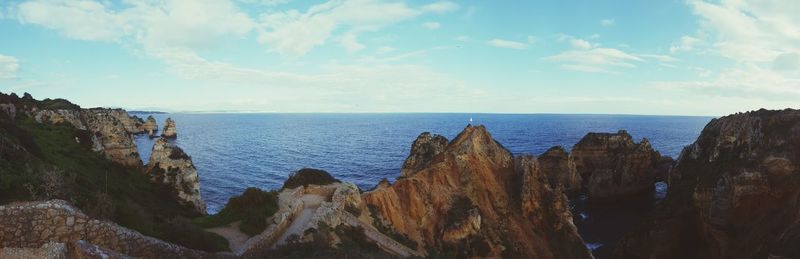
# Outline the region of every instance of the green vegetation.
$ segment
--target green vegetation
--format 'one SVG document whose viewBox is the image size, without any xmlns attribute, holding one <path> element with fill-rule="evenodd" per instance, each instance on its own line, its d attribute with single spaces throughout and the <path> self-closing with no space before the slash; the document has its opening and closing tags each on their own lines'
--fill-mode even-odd
<svg viewBox="0 0 800 259">
<path fill-rule="evenodd" d="M 278 193 L 274 191 L 267 192 L 260 189 L 251 187 L 245 190 L 242 195 L 230 198 L 223 210 L 216 214 L 198 218 L 192 220 L 195 224 L 206 228 L 222 226 L 240 220 L 239 229 L 243 232 L 251 236 L 261 233 L 267 228 L 266 219 L 276 213 L 278 209 Z"/>
<path fill-rule="evenodd" d="M 300 186 L 308 186 L 309 184 L 318 185 L 325 185 L 340 182 L 340 181 L 331 176 L 328 172 L 318 169 L 304 168 L 289 175 L 289 178 L 285 182 L 282 189 L 291 189 L 296 188 Z"/>
<path fill-rule="evenodd" d="M 192 248 L 209 251 L 227 250 L 227 240 L 191 224 L 184 224 L 191 218 L 199 216 L 191 207 L 168 198 L 175 195 L 169 187 L 153 184 L 139 169 L 122 167 L 106 159 L 99 153 L 91 150 L 91 136 L 89 132 L 77 129 L 68 124 L 53 125 L 40 123 L 18 111 L 15 121 L 0 111 L 0 204 L 18 201 L 49 199 L 65 199 L 92 217 L 105 218 L 144 234 Z M 26 103 L 34 103 L 40 107 L 58 108 L 71 107 L 69 102 L 59 99 L 39 102 L 31 99 L 16 99 L 12 96 L 3 95 L 1 99 L 10 99 Z"/>
</svg>

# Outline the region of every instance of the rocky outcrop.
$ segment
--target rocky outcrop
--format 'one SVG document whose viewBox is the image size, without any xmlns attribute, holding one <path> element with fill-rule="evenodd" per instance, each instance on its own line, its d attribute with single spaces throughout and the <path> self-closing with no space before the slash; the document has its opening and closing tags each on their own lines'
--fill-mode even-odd
<svg viewBox="0 0 800 259">
<path fill-rule="evenodd" d="M 77 129 L 86 130 L 87 128 L 84 124 L 81 118 L 81 114 L 80 110 L 67 110 L 63 109 L 55 110 L 46 110 L 34 109 L 32 112 L 34 118 L 37 122 L 44 123 L 55 124 L 64 123 L 68 123 L 72 125 Z"/>
<path fill-rule="evenodd" d="M 12 120 L 10 121 L 14 121 L 16 117 L 16 111 L 17 113 L 16 106 L 12 104 L 0 104 L 0 112 L 2 112 L 6 114 Z"/>
<path fill-rule="evenodd" d="M 760 110 L 752 112 L 737 114 L 711 120 L 694 143 L 683 150 L 674 169 L 670 172 L 668 194 L 661 207 L 657 208 L 648 220 L 619 243 L 615 255 L 619 258 L 800 258 L 800 164 L 800 110 L 771 111 Z"/>
<path fill-rule="evenodd" d="M 178 138 L 177 137 L 177 132 L 176 125 L 175 121 L 170 118 L 167 118 L 165 122 L 161 137 L 172 139 Z"/>
<path fill-rule="evenodd" d="M 582 183 L 581 177 L 576 168 L 575 163 L 572 157 L 562 146 L 556 146 L 549 149 L 537 158 L 541 166 L 542 170 L 546 175 L 551 186 L 556 186 L 561 185 L 564 191 L 571 194 L 577 193 L 581 191 Z"/>
<path fill-rule="evenodd" d="M 206 208 L 199 191 L 200 187 L 197 171 L 190 157 L 179 147 L 170 143 L 165 138 L 161 138 L 156 141 L 153 147 L 150 158 L 147 165 L 146 170 L 152 181 L 161 184 L 165 184 L 173 188 L 176 196 L 178 200 L 192 205 L 198 213 L 206 214 Z"/>
<path fill-rule="evenodd" d="M 424 132 L 418 136 L 418 138 L 413 142 L 410 153 L 403 165 L 400 173 L 401 177 L 406 177 L 411 175 L 415 172 L 424 168 L 433 160 L 435 156 L 442 152 L 448 146 L 448 140 L 444 137 L 440 135 L 432 135 L 428 132 Z"/>
<path fill-rule="evenodd" d="M 143 164 L 133 137 L 133 134 L 128 130 L 123 122 L 119 120 L 119 112 L 114 110 L 98 108 L 86 109 L 80 113 L 82 121 L 85 123 L 86 127 L 92 133 L 92 141 L 94 144 L 94 150 L 101 152 L 109 159 L 115 162 L 125 166 L 141 168 Z"/>
<path fill-rule="evenodd" d="M 225 257 L 225 254 L 212 254 L 183 247 L 143 235 L 137 232 L 107 221 L 92 219 L 65 201 L 59 200 L 52 200 L 44 202 L 34 202 L 10 205 L 0 207 L 0 247 L 39 247 L 51 242 L 70 243 L 82 240 L 96 246 L 132 256 L 147 258 L 216 258 Z"/>
<path fill-rule="evenodd" d="M 393 231 L 418 243 L 417 249 L 421 251 L 428 247 L 456 251 L 462 256 L 540 258 L 587 258 L 591 256 L 583 243 L 572 222 L 566 198 L 561 191 L 550 186 L 536 159 L 530 157 L 514 158 L 511 153 L 493 139 L 483 126 L 468 126 L 422 169 L 393 183 L 383 182 L 373 190 L 362 195 L 365 202 L 378 222 L 390 227 Z"/>
<path fill-rule="evenodd" d="M 156 121 L 154 117 L 150 116 L 148 116 L 146 120 L 141 126 L 140 128 L 141 132 L 148 134 L 151 138 L 157 136 L 155 135 L 158 131 L 158 126 Z"/>
<path fill-rule="evenodd" d="M 622 130 L 617 133 L 589 133 L 572 148 L 572 155 L 576 168 L 586 185 L 590 199 L 595 200 L 605 200 L 627 196 L 638 193 L 653 191 L 657 165 L 661 155 L 652 148 L 647 139 L 643 139 L 640 143 L 635 143 L 630 135 L 626 131 Z"/>
</svg>

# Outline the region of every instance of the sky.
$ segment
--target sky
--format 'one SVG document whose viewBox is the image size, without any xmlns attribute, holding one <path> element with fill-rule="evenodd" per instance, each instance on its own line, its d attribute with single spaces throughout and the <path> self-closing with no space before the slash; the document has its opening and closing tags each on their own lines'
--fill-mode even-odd
<svg viewBox="0 0 800 259">
<path fill-rule="evenodd" d="M 23 0 L 0 1 L 0 92 L 29 92 L 37 98 L 66 98 L 84 107 L 116 107 L 173 111 L 311 112 L 410 112 L 640 114 L 667 115 L 722 115 L 761 108 L 800 108 L 800 14 L 800 0 L 786 0 L 534 1 L 416 1 L 344 0 L 317 1 L 299 0 Z"/>
</svg>

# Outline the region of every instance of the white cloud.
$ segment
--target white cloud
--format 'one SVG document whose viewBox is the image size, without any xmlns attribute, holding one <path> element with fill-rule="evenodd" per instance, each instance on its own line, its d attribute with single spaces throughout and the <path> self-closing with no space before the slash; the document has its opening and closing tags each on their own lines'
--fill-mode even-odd
<svg viewBox="0 0 800 259">
<path fill-rule="evenodd" d="M 125 18 L 109 11 L 105 5 L 94 1 L 80 0 L 40 0 L 36 1 L 30 1 L 19 4 L 16 8 L 16 16 L 20 23 L 27 24 L 37 24 L 50 29 L 58 30 L 65 36 L 76 39 L 98 41 L 115 41 L 124 36 L 129 29 L 125 25 Z"/>
<path fill-rule="evenodd" d="M 571 46 L 577 49 L 587 49 L 591 48 L 591 43 L 588 42 L 588 41 L 580 39 L 571 39 L 570 42 Z"/>
<path fill-rule="evenodd" d="M 268 6 L 275 6 L 289 3 L 292 0 L 237 0 L 237 1 L 249 4 L 262 4 Z"/>
<path fill-rule="evenodd" d="M 785 53 L 776 57 L 772 64 L 772 68 L 776 70 L 787 71 L 796 71 L 800 70 L 800 53 Z"/>
<path fill-rule="evenodd" d="M 520 50 L 527 49 L 528 45 L 524 43 L 520 42 L 501 39 L 492 39 L 487 42 L 489 45 L 500 48 L 516 49 Z"/>
<path fill-rule="evenodd" d="M 685 51 L 692 51 L 694 48 L 700 41 L 699 39 L 689 36 L 682 36 L 680 40 L 677 42 L 673 43 L 671 47 L 670 48 L 670 52 L 673 53 Z"/>
<path fill-rule="evenodd" d="M 0 53 L 0 79 L 12 79 L 16 78 L 19 68 L 19 62 L 15 57 L 2 55 Z"/>
<path fill-rule="evenodd" d="M 356 52 L 364 48 L 365 47 L 364 45 L 359 43 L 356 38 L 356 34 L 351 32 L 352 33 L 347 33 L 343 36 L 342 37 L 340 42 L 345 49 L 349 52 Z"/>
<path fill-rule="evenodd" d="M 571 50 L 555 55 L 543 58 L 543 60 L 560 63 L 562 68 L 564 69 L 582 72 L 596 72 L 615 73 L 614 69 L 619 68 L 632 68 L 637 66 L 633 63 L 645 61 L 641 58 L 624 52 L 617 49 L 609 48 L 595 48 L 587 50 Z"/>
<path fill-rule="evenodd" d="M 456 39 L 458 41 L 465 42 L 470 40 L 470 38 L 469 37 L 464 35 L 459 35 L 461 36 L 457 36 Z"/>
<path fill-rule="evenodd" d="M 615 20 L 613 19 L 604 19 L 600 21 L 601 25 L 604 26 L 613 26 L 615 24 Z"/>
<path fill-rule="evenodd" d="M 440 1 L 438 2 L 422 6 L 421 11 L 425 12 L 440 13 L 446 13 L 455 11 L 459 9 L 459 5 L 449 1 Z"/>
<path fill-rule="evenodd" d="M 439 29 L 441 26 L 441 24 L 437 22 L 425 22 L 427 23 L 423 23 L 422 26 L 428 29 L 432 30 Z"/>
<path fill-rule="evenodd" d="M 377 54 L 384 54 L 392 52 L 394 52 L 396 49 L 392 47 L 388 46 L 382 46 L 384 47 L 380 47 L 377 51 Z"/>
</svg>

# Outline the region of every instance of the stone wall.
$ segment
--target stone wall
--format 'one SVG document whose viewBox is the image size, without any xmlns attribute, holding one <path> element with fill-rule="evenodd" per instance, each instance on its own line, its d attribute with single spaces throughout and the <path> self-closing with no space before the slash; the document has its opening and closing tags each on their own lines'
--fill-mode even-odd
<svg viewBox="0 0 800 259">
<path fill-rule="evenodd" d="M 216 258 L 230 256 L 224 253 L 213 254 L 190 249 L 156 239 L 107 221 L 92 219 L 65 201 L 59 200 L 51 200 L 43 202 L 31 202 L 0 206 L 0 247 L 15 247 L 28 248 L 39 247 L 49 242 L 58 242 L 67 243 L 82 240 L 106 249 L 112 250 L 127 255 L 145 258 Z"/>
</svg>

